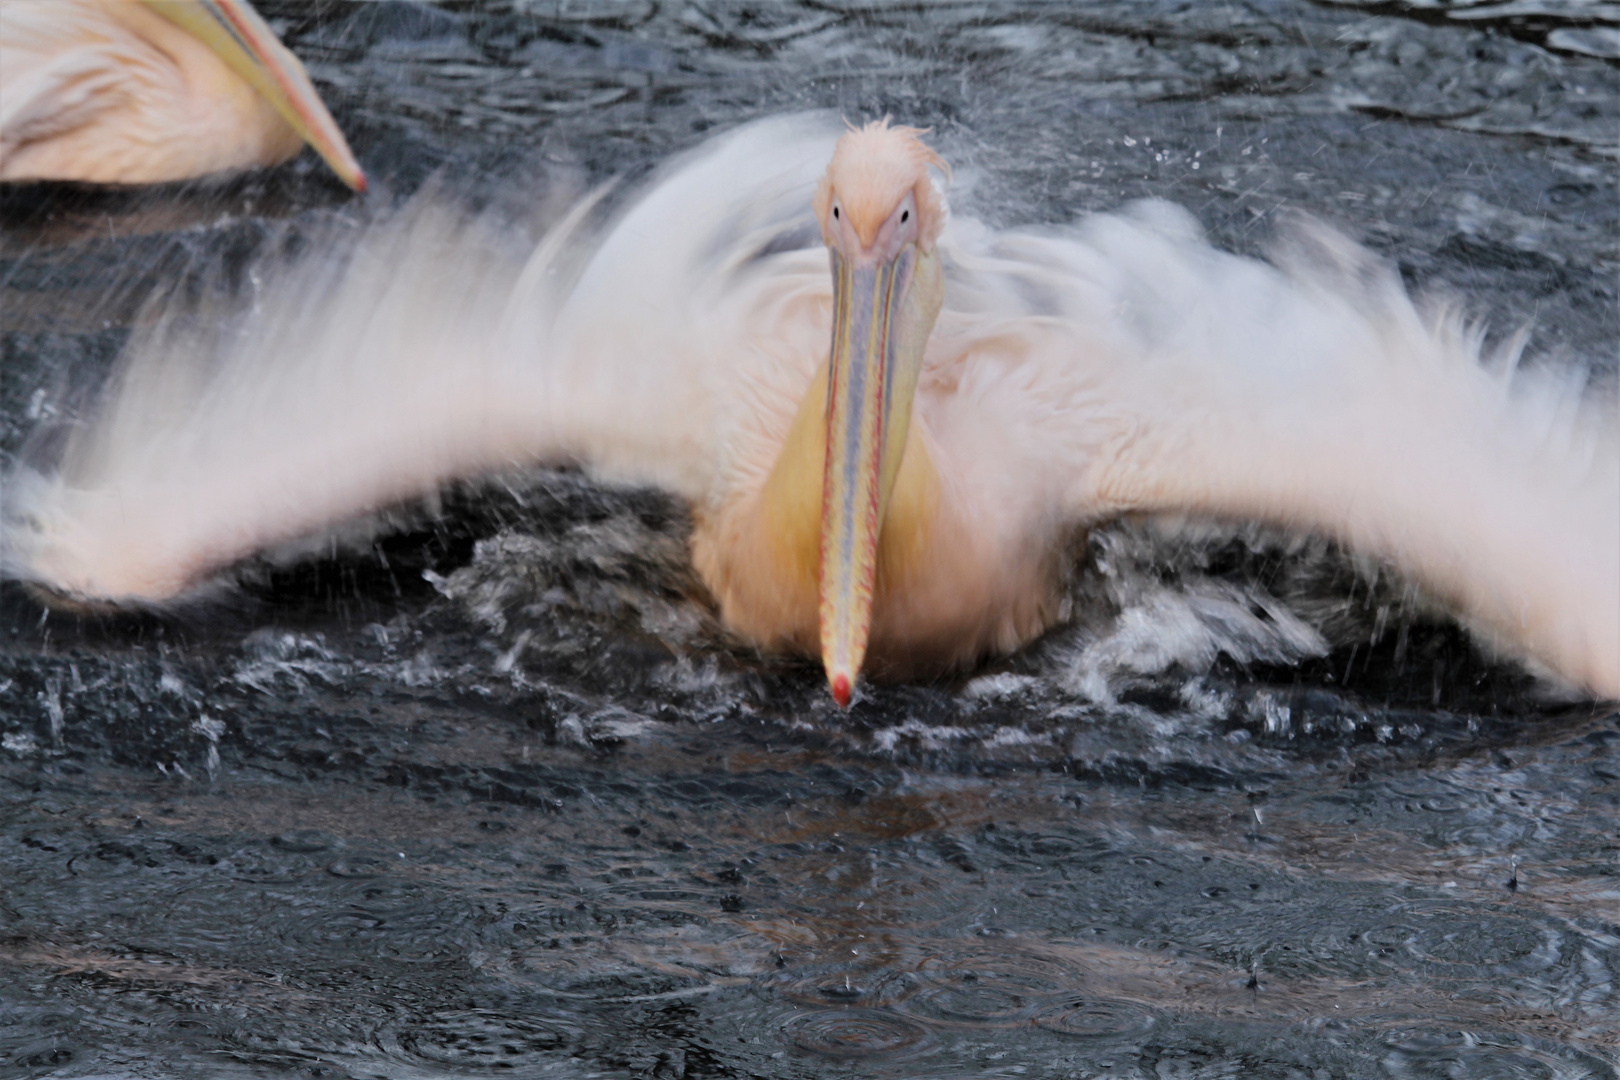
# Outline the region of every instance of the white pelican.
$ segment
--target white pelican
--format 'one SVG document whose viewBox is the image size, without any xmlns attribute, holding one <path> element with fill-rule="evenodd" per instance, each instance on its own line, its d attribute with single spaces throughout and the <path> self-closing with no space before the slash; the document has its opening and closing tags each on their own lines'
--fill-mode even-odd
<svg viewBox="0 0 1620 1080">
<path fill-rule="evenodd" d="M 0 4 L 0 181 L 55 179 L 130 184 L 169 181 L 287 160 L 309 142 L 348 186 L 363 191 L 364 175 L 297 58 L 285 49 L 245 0 L 7 0 Z"/>
<path fill-rule="evenodd" d="M 1546 367 L 1513 373 L 1521 340 L 1482 365 L 1479 337 L 1454 316 L 1421 317 L 1390 268 L 1327 227 L 1306 220 L 1285 231 L 1272 264 L 1215 251 L 1185 212 L 1159 202 L 1061 227 L 996 233 L 965 219 L 947 223 L 940 159 L 913 130 L 874 123 L 835 139 L 818 118 L 792 117 L 747 126 L 674 164 L 591 245 L 588 201 L 557 226 L 527 261 L 501 262 L 502 236 L 439 211 L 430 199 L 364 235 L 347 257 L 320 255 L 272 282 L 237 321 L 162 317 L 135 338 L 113 394 L 52 464 L 13 473 L 5 520 L 5 572 L 71 596 L 150 605 L 195 589 L 241 558 L 471 474 L 519 463 L 576 461 L 603 478 L 661 485 L 692 503 L 692 559 L 730 630 L 760 647 L 821 656 L 834 698 L 847 704 L 860 673 L 901 676 L 956 667 L 1023 644 L 1057 619 L 1066 538 L 1123 513 L 1186 512 L 1321 531 L 1398 567 L 1447 601 L 1478 632 L 1595 694 L 1620 697 L 1620 442 L 1611 395 L 1583 397 L 1579 378 Z"/>
</svg>

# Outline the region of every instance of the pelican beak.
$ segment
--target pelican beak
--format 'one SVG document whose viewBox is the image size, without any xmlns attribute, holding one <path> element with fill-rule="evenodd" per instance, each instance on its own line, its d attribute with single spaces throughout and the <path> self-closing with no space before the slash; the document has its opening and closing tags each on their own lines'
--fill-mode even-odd
<svg viewBox="0 0 1620 1080">
<path fill-rule="evenodd" d="M 840 706 L 848 706 L 866 654 L 877 571 L 880 532 L 904 447 L 927 332 L 938 310 L 936 288 L 916 288 L 918 277 L 928 284 L 938 277 L 935 258 L 909 242 L 888 258 L 852 256 L 837 246 L 830 247 L 834 284 L 834 327 L 830 352 L 825 464 L 820 546 L 819 624 L 822 658 L 832 694 Z"/>
<path fill-rule="evenodd" d="M 263 20 L 245 0 L 143 0 L 153 11 L 184 29 L 214 51 L 276 109 L 289 125 L 319 153 L 344 183 L 356 191 L 365 191 L 366 179 L 338 127 L 320 99 L 301 62 L 280 43 Z"/>
</svg>

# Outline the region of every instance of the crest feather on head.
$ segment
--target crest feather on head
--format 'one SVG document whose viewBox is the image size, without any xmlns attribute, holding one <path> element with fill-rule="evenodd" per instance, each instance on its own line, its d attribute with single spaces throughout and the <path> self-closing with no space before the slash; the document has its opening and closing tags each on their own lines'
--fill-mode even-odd
<svg viewBox="0 0 1620 1080">
<path fill-rule="evenodd" d="M 890 127 L 888 117 L 857 128 L 853 125 L 837 142 L 829 167 L 817 186 L 813 206 L 826 241 L 831 244 L 830 215 L 834 195 L 863 245 L 869 246 L 888 217 L 908 191 L 914 192 L 918 216 L 919 242 L 925 250 L 933 246 L 943 228 L 946 215 L 944 203 L 928 173 L 930 165 L 948 176 L 950 171 L 943 159 L 920 139 L 926 130 L 907 127 Z"/>
</svg>

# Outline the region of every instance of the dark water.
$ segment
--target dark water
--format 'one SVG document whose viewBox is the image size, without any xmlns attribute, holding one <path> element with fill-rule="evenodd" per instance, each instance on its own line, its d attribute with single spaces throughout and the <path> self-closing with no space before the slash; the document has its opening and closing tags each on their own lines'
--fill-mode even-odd
<svg viewBox="0 0 1620 1080">
<path fill-rule="evenodd" d="M 18 588 L 0 594 L 0 1075 L 33 1077 L 850 1076 L 1614 1078 L 1620 1022 L 1620 718 L 1488 657 L 1403 584 L 1318 544 L 1229 528 L 1168 539 L 1141 525 L 1107 530 L 1077 554 L 1076 620 L 1019 656 L 958 681 L 871 689 L 848 715 L 834 709 L 813 665 L 757 658 L 723 640 L 684 565 L 684 513 L 657 494 L 604 490 L 565 472 L 458 489 L 367 550 L 246 567 L 228 597 L 166 616 L 49 616 Z M 430 180 L 504 206 L 652 166 L 715 128 L 810 106 L 928 125 L 957 170 L 956 204 L 997 223 L 1060 220 L 1150 194 L 1182 201 L 1229 248 L 1257 251 L 1278 208 L 1312 208 L 1398 262 L 1413 288 L 1461 294 L 1498 335 L 1534 319 L 1537 347 L 1587 360 L 1612 380 L 1620 331 L 1620 73 L 1614 8 L 1582 3 L 917 5 L 550 3 L 494 5 L 261 4 L 320 83 L 388 204 Z M 2 195 L 0 446 L 12 458 L 38 426 L 73 414 L 155 287 L 251 284 L 255 253 L 368 215 L 307 159 L 234 182 L 122 194 L 38 185 Z M 1152 602 L 1222 588 L 1281 604 L 1330 642 L 1325 657 L 1229 648 L 1200 662 L 1152 663 L 1093 648 Z"/>
</svg>

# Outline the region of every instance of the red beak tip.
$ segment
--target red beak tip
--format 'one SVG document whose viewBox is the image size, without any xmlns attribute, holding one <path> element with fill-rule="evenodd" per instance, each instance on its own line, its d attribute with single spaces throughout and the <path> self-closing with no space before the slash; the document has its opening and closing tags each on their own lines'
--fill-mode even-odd
<svg viewBox="0 0 1620 1080">
<path fill-rule="evenodd" d="M 839 674 L 831 680 L 831 691 L 834 699 L 841 708 L 848 708 L 852 697 L 852 687 L 850 679 L 845 674 Z"/>
</svg>

